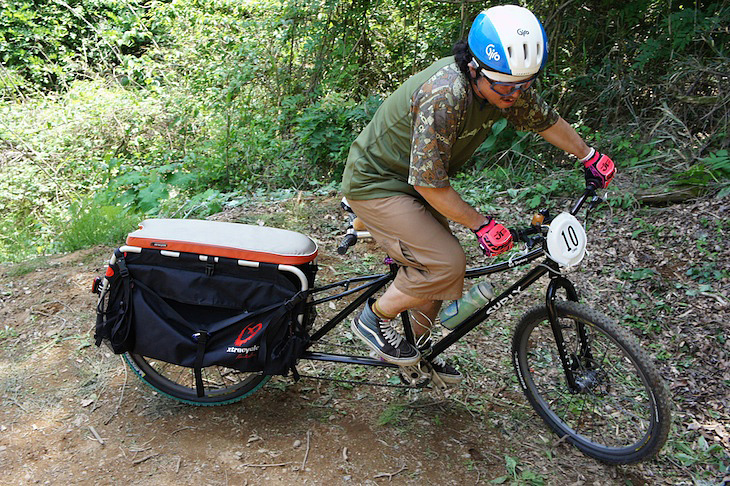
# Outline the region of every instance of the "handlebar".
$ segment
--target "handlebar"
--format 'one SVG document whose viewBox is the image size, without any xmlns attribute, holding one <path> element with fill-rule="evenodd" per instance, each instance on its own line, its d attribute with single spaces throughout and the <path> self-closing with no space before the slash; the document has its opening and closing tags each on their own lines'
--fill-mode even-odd
<svg viewBox="0 0 730 486">
<path fill-rule="evenodd" d="M 597 189 L 595 185 L 591 183 L 588 183 L 582 195 L 578 200 L 571 210 L 570 213 L 575 216 L 585 202 L 590 196 L 597 197 L 595 193 L 596 189 Z"/>
<path fill-rule="evenodd" d="M 521 241 L 527 243 L 529 248 L 533 246 L 539 238 L 533 238 L 533 235 L 542 234 L 543 228 L 541 224 L 534 224 L 524 229 L 511 229 L 514 241 Z M 570 214 L 575 216 L 580 210 L 589 198 L 592 198 L 589 210 L 603 200 L 595 194 L 596 189 L 595 185 L 588 183 L 583 193 L 578 199 L 570 210 Z M 553 220 L 549 216 L 547 210 L 540 210 L 545 217 L 544 224 L 548 224 Z"/>
<path fill-rule="evenodd" d="M 337 253 L 341 255 L 345 255 L 350 247 L 355 245 L 357 241 L 357 235 L 354 233 L 347 233 L 343 238 L 340 244 L 337 249 Z"/>
<path fill-rule="evenodd" d="M 349 221 L 349 226 L 346 234 L 342 239 L 337 249 L 337 253 L 344 256 L 348 251 L 350 247 L 354 246 L 358 240 L 358 236 L 369 237 L 369 233 L 355 230 L 353 227 L 353 220 L 357 218 L 344 197 L 341 204 L 342 209 L 346 211 Z M 528 247 L 532 247 L 539 238 L 534 238 L 534 235 L 542 235 L 543 228 L 541 224 L 534 224 L 524 229 L 510 229 L 513 235 L 514 241 L 522 241 L 528 244 Z M 569 214 L 576 215 L 588 199 L 592 197 L 591 205 L 589 211 L 602 200 L 595 194 L 596 186 L 591 183 L 588 183 L 583 193 L 578 199 L 571 209 Z M 551 219 L 546 209 L 544 213 L 545 217 L 544 224 L 549 224 Z"/>
</svg>

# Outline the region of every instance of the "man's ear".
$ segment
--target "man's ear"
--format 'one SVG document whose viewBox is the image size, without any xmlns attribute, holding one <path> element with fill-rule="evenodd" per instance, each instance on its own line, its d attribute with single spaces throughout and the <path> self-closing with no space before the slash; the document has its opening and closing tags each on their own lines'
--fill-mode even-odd
<svg viewBox="0 0 730 486">
<path fill-rule="evenodd" d="M 476 61 L 477 60 L 472 59 L 472 60 L 468 65 L 469 70 L 471 79 L 476 80 L 474 81 L 478 80 L 481 75 L 479 67 Z"/>
</svg>

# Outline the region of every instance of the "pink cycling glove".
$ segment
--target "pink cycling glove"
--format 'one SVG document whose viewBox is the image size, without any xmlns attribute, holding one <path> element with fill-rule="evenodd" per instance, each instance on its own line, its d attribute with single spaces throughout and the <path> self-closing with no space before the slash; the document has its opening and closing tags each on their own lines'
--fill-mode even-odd
<svg viewBox="0 0 730 486">
<path fill-rule="evenodd" d="M 473 230 L 480 246 L 484 252 L 485 256 L 490 257 L 495 256 L 510 250 L 513 246 L 513 238 L 511 232 L 501 224 L 490 218 L 490 220 L 475 231 Z"/>
<path fill-rule="evenodd" d="M 615 174 L 615 167 L 611 158 L 591 148 L 591 152 L 581 161 L 584 163 L 586 184 L 593 184 L 596 188 L 604 188 L 609 185 Z"/>
</svg>

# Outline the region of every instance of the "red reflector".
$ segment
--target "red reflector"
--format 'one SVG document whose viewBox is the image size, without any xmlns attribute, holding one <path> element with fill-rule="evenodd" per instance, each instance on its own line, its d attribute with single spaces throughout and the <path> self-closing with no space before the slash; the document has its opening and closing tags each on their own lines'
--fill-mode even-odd
<svg viewBox="0 0 730 486">
<path fill-rule="evenodd" d="M 108 265 L 105 275 L 106 277 L 110 277 L 114 276 L 114 270 L 109 266 Z"/>
<path fill-rule="evenodd" d="M 96 277 L 93 282 L 92 285 L 92 293 L 99 294 L 100 292 L 101 279 L 100 277 Z"/>
</svg>

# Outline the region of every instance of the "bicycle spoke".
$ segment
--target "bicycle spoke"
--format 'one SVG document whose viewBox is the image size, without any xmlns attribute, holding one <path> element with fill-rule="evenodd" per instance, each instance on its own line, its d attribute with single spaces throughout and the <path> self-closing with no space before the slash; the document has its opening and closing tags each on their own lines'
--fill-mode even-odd
<svg viewBox="0 0 730 486">
<path fill-rule="evenodd" d="M 536 390 L 551 412 L 574 432 L 589 441 L 599 443 L 609 447 L 622 447 L 640 440 L 651 425 L 651 404 L 641 378 L 635 374 L 634 365 L 614 343 L 598 329 L 588 323 L 584 323 L 586 343 L 582 343 L 576 320 L 561 317 L 559 324 L 562 330 L 567 353 L 575 363 L 573 372 L 579 383 L 580 392 L 572 393 L 568 389 L 552 331 L 547 319 L 540 323 L 532 330 L 527 346 L 527 361 Z"/>
<path fill-rule="evenodd" d="M 202 379 L 205 390 L 205 397 L 197 397 L 197 388 L 194 370 L 192 368 L 175 365 L 137 355 L 129 354 L 124 356 L 129 364 L 142 380 L 160 392 L 187 403 L 196 404 L 221 404 L 230 403 L 241 399 L 255 391 L 268 381 L 269 377 L 259 373 L 247 373 L 220 366 L 212 366 L 201 368 Z"/>
</svg>

